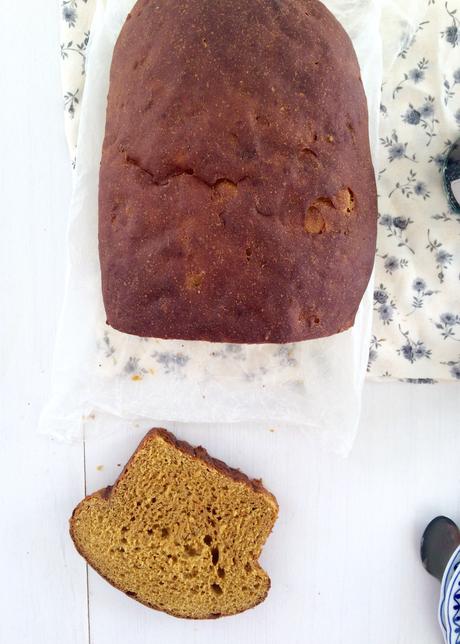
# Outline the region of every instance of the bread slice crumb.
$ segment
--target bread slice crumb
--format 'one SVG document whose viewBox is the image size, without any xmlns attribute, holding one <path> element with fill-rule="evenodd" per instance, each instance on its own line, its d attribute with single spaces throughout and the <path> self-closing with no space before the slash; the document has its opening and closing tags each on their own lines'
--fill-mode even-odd
<svg viewBox="0 0 460 644">
<path fill-rule="evenodd" d="M 114 485 L 87 497 L 76 507 L 70 520 L 70 533 L 77 549 L 92 567 L 114 586 L 145 605 L 182 618 L 205 619 L 235 614 L 255 606 L 264 600 L 270 587 L 270 579 L 258 562 L 258 557 L 278 515 L 278 505 L 274 496 L 263 487 L 261 481 L 252 480 L 240 472 L 209 456 L 202 447 L 194 448 L 163 429 L 154 429 L 147 434 Z"/>
</svg>

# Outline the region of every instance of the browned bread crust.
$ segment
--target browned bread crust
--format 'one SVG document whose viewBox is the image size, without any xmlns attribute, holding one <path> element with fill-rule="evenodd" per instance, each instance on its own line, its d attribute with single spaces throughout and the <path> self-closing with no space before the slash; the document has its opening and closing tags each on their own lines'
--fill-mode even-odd
<svg viewBox="0 0 460 644">
<path fill-rule="evenodd" d="M 158 436 L 169 443 L 174 447 L 182 452 L 200 460 L 225 475 L 236 481 L 244 483 L 256 492 L 266 494 L 278 506 L 276 497 L 264 487 L 260 479 L 252 479 L 238 469 L 230 467 L 224 462 L 211 456 L 205 448 L 201 446 L 194 447 L 186 441 L 178 439 L 170 432 L 163 428 L 153 428 L 144 437 L 115 482 L 114 486 L 108 486 L 94 493 L 106 498 L 110 495 L 111 491 L 124 476 L 126 472 L 129 468 L 135 456 L 144 446 L 148 442 Z"/>
<path fill-rule="evenodd" d="M 99 240 L 103 293 L 108 323 L 118 330 L 141 336 L 244 343 L 291 342 L 330 335 L 350 328 L 369 279 L 374 259 L 377 215 L 375 179 L 369 149 L 367 107 L 356 56 L 349 38 L 332 14 L 317 0 L 249 0 L 139 0 L 122 30 L 114 51 L 100 178 L 99 207 Z"/>
<path fill-rule="evenodd" d="M 158 438 L 162 439 L 181 452 L 204 463 L 234 481 L 247 485 L 249 489 L 256 493 L 266 496 L 267 500 L 274 510 L 273 523 L 278 513 L 278 504 L 276 498 L 263 485 L 261 480 L 251 479 L 239 470 L 230 467 L 222 461 L 214 458 L 202 447 L 194 447 L 185 441 L 178 440 L 173 434 L 162 428 L 156 428 L 149 431 L 143 439 L 117 479 L 113 486 L 108 486 L 84 498 L 73 511 L 69 524 L 71 537 L 77 550 L 100 575 L 116 588 L 131 597 L 151 608 L 162 611 L 177 617 L 198 619 L 193 615 L 179 614 L 175 611 L 143 600 L 139 597 L 128 591 L 120 584 L 111 579 L 99 565 L 85 542 L 78 533 L 77 523 L 79 515 L 85 510 L 92 499 L 100 499 L 107 503 L 116 491 L 118 486 L 125 478 L 136 457 L 148 443 Z M 270 588 L 270 579 L 266 577 L 267 584 L 265 592 L 259 596 L 256 602 L 246 606 L 245 610 L 254 607 L 263 601 L 266 597 Z M 234 613 L 222 613 L 214 612 L 198 618 L 203 619 L 211 619 Z M 258 567 L 257 560 L 253 564 Z"/>
</svg>

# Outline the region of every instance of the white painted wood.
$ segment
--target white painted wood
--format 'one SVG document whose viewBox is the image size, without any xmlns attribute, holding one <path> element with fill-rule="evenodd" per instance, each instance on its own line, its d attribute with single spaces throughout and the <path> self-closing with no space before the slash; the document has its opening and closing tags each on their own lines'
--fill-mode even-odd
<svg viewBox="0 0 460 644">
<path fill-rule="evenodd" d="M 35 435 L 37 416 L 47 392 L 52 348 L 63 287 L 65 222 L 70 189 L 70 175 L 62 127 L 58 51 L 58 3 L 25 1 L 5 3 L 0 24 L 1 85 L 0 122 L 2 130 L 0 164 L 0 289 L 3 305 L 0 317 L 0 459 L 0 566 L 0 642 L 14 644 L 107 644 L 143 642 L 249 644 L 439 644 L 441 640 L 435 619 L 438 584 L 425 573 L 418 560 L 419 537 L 426 523 L 439 512 L 460 520 L 460 456 L 459 389 L 455 385 L 422 387 L 394 384 L 366 386 L 363 420 L 355 449 L 347 462 L 316 450 L 304 436 L 280 428 L 230 427 L 215 429 L 192 426 L 171 427 L 180 436 L 205 445 L 211 453 L 263 480 L 277 494 L 282 511 L 261 559 L 272 577 L 273 588 L 265 604 L 241 616 L 203 623 L 179 621 L 147 609 L 119 593 L 91 572 L 89 578 L 91 635 L 89 639 L 85 567 L 67 537 L 67 518 L 84 493 L 83 448 L 57 445 Z M 89 441 L 86 450 L 88 492 L 112 482 L 143 434 L 145 427 L 134 427 L 111 439 Z"/>
<path fill-rule="evenodd" d="M 272 579 L 272 590 L 265 604 L 240 616 L 203 623 L 180 621 L 146 609 L 110 587 L 94 573 L 90 574 L 91 628 L 93 644 L 127 640 L 132 644 L 153 640 L 166 642 L 268 644 L 275 642 L 327 644 L 435 644 L 441 641 L 435 616 L 439 584 L 425 573 L 419 561 L 419 540 L 426 523 L 441 511 L 460 520 L 460 441 L 458 389 L 454 386 L 411 386 L 398 383 L 366 386 L 363 418 L 357 443 L 348 461 L 317 451 L 306 437 L 280 428 L 222 427 L 215 429 L 188 425 L 171 427 L 182 438 L 207 445 L 211 453 L 255 476 L 262 476 L 267 486 L 277 495 L 281 510 L 279 521 L 265 548 L 262 559 Z M 87 482 L 90 491 L 112 483 L 147 428 L 139 426 L 120 436 L 87 443 Z"/>
<path fill-rule="evenodd" d="M 86 568 L 72 547 L 67 531 L 67 521 L 72 508 L 84 492 L 82 446 L 71 448 L 54 444 L 36 434 L 37 419 L 48 389 L 50 364 L 58 313 L 63 292 L 64 238 L 70 188 L 70 175 L 63 135 L 61 94 L 59 85 L 58 12 L 56 2 L 38 3 L 27 1 L 1 3 L 0 36 L 0 129 L 0 289 L 2 300 L 0 319 L 0 571 L 0 643 L 6 644 L 83 644 L 88 641 L 87 624 Z"/>
</svg>

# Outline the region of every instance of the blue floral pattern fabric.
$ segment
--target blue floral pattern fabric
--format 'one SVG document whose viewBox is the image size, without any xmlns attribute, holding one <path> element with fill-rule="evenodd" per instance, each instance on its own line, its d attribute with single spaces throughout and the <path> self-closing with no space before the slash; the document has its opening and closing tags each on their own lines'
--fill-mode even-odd
<svg viewBox="0 0 460 644">
<path fill-rule="evenodd" d="M 460 381 L 460 216 L 451 213 L 442 188 L 441 169 L 448 150 L 460 133 L 460 7 L 457 0 L 418 0 L 421 10 L 413 29 L 403 23 L 398 54 L 392 65 L 387 66 L 382 91 L 378 180 L 379 212 L 375 278 L 373 328 L 368 365 L 368 376 L 372 379 L 397 379 L 413 382 Z M 72 161 L 76 153 L 80 106 L 84 87 L 86 54 L 96 0 L 61 0 L 62 24 L 61 41 L 66 129 Z M 382 33 L 384 41 L 386 25 L 382 22 Z"/>
<path fill-rule="evenodd" d="M 61 33 L 60 52 L 62 64 L 63 99 L 64 106 L 66 135 L 72 161 L 74 165 L 76 152 L 81 101 L 83 94 L 85 79 L 85 68 L 87 49 L 89 41 L 90 28 L 96 5 L 96 0 L 61 0 Z"/>
<path fill-rule="evenodd" d="M 415 382 L 430 382 L 444 380 L 460 380 L 460 217 L 450 212 L 443 188 L 441 172 L 448 149 L 460 134 L 460 20 L 458 0 L 420 0 L 421 9 L 414 29 L 402 33 L 400 52 L 386 74 L 382 89 L 378 183 L 379 211 L 373 329 L 368 366 L 369 376 L 373 378 L 395 378 Z"/>
</svg>

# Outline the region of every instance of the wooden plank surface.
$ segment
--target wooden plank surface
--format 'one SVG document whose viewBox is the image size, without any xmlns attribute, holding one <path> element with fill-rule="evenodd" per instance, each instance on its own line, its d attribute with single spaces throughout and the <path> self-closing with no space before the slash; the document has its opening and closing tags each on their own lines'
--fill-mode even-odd
<svg viewBox="0 0 460 644">
<path fill-rule="evenodd" d="M 10 644 L 98 644 L 160 642 L 267 644 L 282 642 L 289 644 L 439 644 L 441 640 L 435 619 L 438 584 L 423 571 L 418 558 L 419 537 L 426 523 L 439 512 L 460 520 L 460 467 L 459 389 L 455 385 L 418 387 L 399 384 L 366 385 L 363 419 L 353 455 L 346 461 L 316 450 L 307 438 L 278 427 L 222 427 L 170 426 L 177 434 L 193 443 L 204 443 L 211 453 L 255 476 L 260 476 L 279 498 L 281 516 L 261 558 L 274 583 L 266 603 L 238 617 L 200 623 L 180 621 L 149 610 L 128 599 L 90 571 L 88 603 L 86 567 L 75 552 L 67 534 L 67 517 L 85 492 L 83 447 L 58 445 L 36 435 L 37 417 L 48 390 L 51 355 L 64 282 L 64 238 L 71 179 L 62 127 L 58 50 L 58 3 L 24 3 L 8 3 L 0 23 L 2 153 L 0 157 L 0 289 L 3 305 L 0 317 L 0 418 L 1 444 L 0 491 L 1 528 L 0 641 Z M 133 427 L 107 440 L 89 440 L 86 446 L 86 486 L 89 493 L 113 481 L 146 428 Z"/>
</svg>

